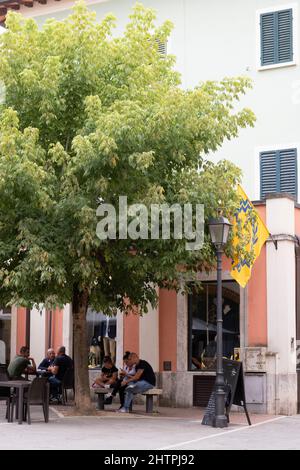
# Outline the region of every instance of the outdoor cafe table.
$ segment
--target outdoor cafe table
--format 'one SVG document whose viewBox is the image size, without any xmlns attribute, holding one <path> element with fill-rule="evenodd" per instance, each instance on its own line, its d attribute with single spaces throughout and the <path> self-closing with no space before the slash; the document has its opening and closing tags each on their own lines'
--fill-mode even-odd
<svg viewBox="0 0 300 470">
<path fill-rule="evenodd" d="M 9 388 L 9 389 L 13 388 L 17 390 L 18 392 L 18 424 L 22 424 L 23 420 L 23 411 L 24 391 L 26 390 L 30 387 L 31 383 L 30 381 L 22 380 L 14 380 L 10 381 L 1 381 L 1 388 Z"/>
</svg>

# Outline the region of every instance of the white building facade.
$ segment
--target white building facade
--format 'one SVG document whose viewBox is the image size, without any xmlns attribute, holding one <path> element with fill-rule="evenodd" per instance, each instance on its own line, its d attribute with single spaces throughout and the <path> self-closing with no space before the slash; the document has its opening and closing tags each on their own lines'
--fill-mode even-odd
<svg viewBox="0 0 300 470">
<path fill-rule="evenodd" d="M 246 363 L 246 379 L 250 396 L 249 401 L 256 411 L 275 413 L 292 414 L 297 411 L 299 387 L 297 383 L 297 347 L 300 334 L 297 330 L 297 312 L 300 308 L 300 267 L 297 238 L 300 234 L 299 188 L 300 174 L 300 67 L 300 0 L 209 0 L 143 0 L 143 5 L 156 9 L 158 24 L 168 19 L 173 22 L 174 28 L 167 46 L 167 52 L 177 57 L 176 68 L 182 73 L 182 87 L 189 89 L 206 80 L 219 80 L 225 77 L 248 76 L 253 80 L 253 88 L 241 99 L 240 107 L 247 106 L 253 110 L 257 118 L 255 127 L 242 130 L 237 138 L 225 143 L 219 151 L 210 157 L 214 159 L 229 159 L 243 170 L 243 187 L 252 201 L 260 201 L 260 211 L 277 243 L 277 250 L 271 242 L 266 245 L 264 258 L 256 272 L 252 287 L 239 291 L 241 347 Z M 180 298 L 174 307 L 177 326 L 174 331 L 177 336 L 176 343 L 177 365 L 173 367 L 161 339 L 161 333 L 165 327 L 159 316 L 159 308 L 148 317 L 138 321 L 138 347 L 144 358 L 155 360 L 155 368 L 161 375 L 162 384 L 170 403 L 185 406 L 194 404 L 192 393 L 182 395 L 182 390 L 193 390 L 193 376 L 202 373 L 193 371 L 188 366 L 189 345 L 181 331 L 188 331 L 188 299 Z M 96 12 L 99 20 L 112 11 L 118 19 L 116 35 L 122 33 L 135 0 L 86 0 L 89 7 Z M 69 15 L 73 2 L 66 0 L 57 1 L 49 0 L 46 5 L 35 2 L 33 8 L 20 7 L 20 12 L 25 16 L 34 17 L 41 26 L 47 18 L 62 19 Z M 257 318 L 256 328 L 260 330 L 260 322 L 266 320 L 265 342 L 254 336 L 251 316 L 258 309 L 253 299 L 256 294 L 265 304 Z M 117 356 L 119 361 L 124 350 L 132 345 L 120 331 L 123 327 L 123 319 L 118 318 Z M 71 345 L 70 313 L 66 314 L 63 331 L 65 340 Z M 215 279 L 215 273 L 211 273 L 208 283 Z M 149 330 L 153 332 L 152 340 L 148 334 Z M 274 197 L 265 199 L 270 192 Z M 258 286 L 264 282 L 261 292 Z M 177 374 L 177 383 L 172 374 Z M 41 345 L 36 344 L 37 352 Z"/>
</svg>

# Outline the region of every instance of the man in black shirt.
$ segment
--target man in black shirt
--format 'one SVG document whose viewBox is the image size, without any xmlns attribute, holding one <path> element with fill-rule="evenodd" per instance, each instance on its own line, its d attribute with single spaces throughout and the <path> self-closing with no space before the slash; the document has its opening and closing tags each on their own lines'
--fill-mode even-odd
<svg viewBox="0 0 300 470">
<path fill-rule="evenodd" d="M 128 364 L 131 366 L 135 366 L 136 373 L 133 377 L 127 378 L 123 381 L 122 385 L 126 386 L 124 407 L 117 411 L 124 413 L 128 413 L 133 399 L 133 395 L 143 393 L 148 390 L 152 389 L 156 384 L 156 378 L 153 369 L 150 364 L 146 361 L 140 359 L 136 353 L 130 353 Z"/>
<path fill-rule="evenodd" d="M 55 358 L 53 365 L 49 369 L 53 375 L 49 378 L 50 386 L 50 390 L 51 398 L 58 400 L 61 390 L 61 384 L 65 374 L 68 369 L 73 369 L 73 361 L 70 357 L 66 355 L 65 347 L 63 346 L 59 348 L 56 359 Z"/>
</svg>

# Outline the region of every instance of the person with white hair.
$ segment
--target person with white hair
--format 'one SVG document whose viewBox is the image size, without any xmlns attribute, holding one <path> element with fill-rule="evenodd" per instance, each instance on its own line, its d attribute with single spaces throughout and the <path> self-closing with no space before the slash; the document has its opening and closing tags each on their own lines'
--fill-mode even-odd
<svg viewBox="0 0 300 470">
<path fill-rule="evenodd" d="M 54 365 L 53 364 L 55 360 L 56 357 L 55 352 L 53 348 L 49 348 L 47 352 L 47 355 L 40 364 L 38 368 L 38 371 L 46 372 L 50 372 L 50 367 Z"/>
</svg>

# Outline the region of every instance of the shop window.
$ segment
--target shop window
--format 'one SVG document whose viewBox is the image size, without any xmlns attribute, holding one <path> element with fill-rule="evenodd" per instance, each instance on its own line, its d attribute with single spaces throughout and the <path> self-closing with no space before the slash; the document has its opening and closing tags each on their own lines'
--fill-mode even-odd
<svg viewBox="0 0 300 470">
<path fill-rule="evenodd" d="M 102 366 L 104 356 L 110 356 L 114 364 L 116 360 L 116 339 L 117 333 L 116 326 L 116 317 L 112 317 L 106 316 L 102 313 L 89 309 L 87 313 L 87 323 L 89 359 L 89 368 L 96 368 Z"/>
<path fill-rule="evenodd" d="M 188 310 L 189 316 L 189 370 L 210 371 L 216 370 L 216 353 L 217 311 L 217 287 L 216 282 L 202 283 L 202 291 L 189 294 Z M 239 308 L 240 302 L 239 287 L 236 282 L 227 281 L 223 283 L 222 299 L 223 321 L 223 356 L 229 358 L 234 358 L 234 349 L 240 347 L 240 319 Z"/>
<path fill-rule="evenodd" d="M 7 364 L 10 362 L 11 334 L 11 308 L 0 308 L 0 364 Z"/>
</svg>

